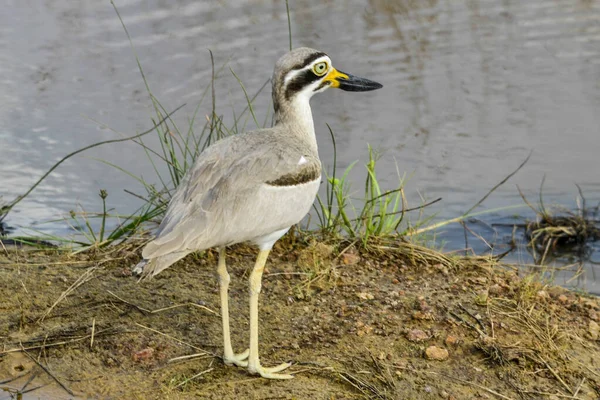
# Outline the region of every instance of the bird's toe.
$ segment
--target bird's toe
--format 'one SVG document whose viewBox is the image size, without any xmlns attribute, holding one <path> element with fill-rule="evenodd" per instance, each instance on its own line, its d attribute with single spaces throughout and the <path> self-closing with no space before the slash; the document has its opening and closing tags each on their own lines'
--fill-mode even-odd
<svg viewBox="0 0 600 400">
<path fill-rule="evenodd" d="M 249 354 L 249 349 L 246 349 L 244 352 L 232 355 L 233 356 L 224 356 L 223 360 L 225 364 L 229 366 L 236 365 L 242 367 L 247 367 L 248 365 L 247 359 Z"/>
<path fill-rule="evenodd" d="M 264 378 L 271 379 L 292 379 L 294 375 L 286 374 L 280 374 L 279 372 L 284 370 L 288 368 L 293 364 L 290 363 L 283 363 L 279 365 L 274 367 L 262 367 L 261 365 L 255 366 L 249 366 L 249 372 L 253 374 L 257 374 Z"/>
</svg>

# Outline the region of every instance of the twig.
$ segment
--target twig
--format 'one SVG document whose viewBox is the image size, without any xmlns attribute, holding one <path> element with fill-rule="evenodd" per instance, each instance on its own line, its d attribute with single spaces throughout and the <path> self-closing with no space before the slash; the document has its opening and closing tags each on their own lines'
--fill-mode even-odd
<svg viewBox="0 0 600 400">
<path fill-rule="evenodd" d="M 546 392 L 534 391 L 520 390 L 519 393 L 528 394 L 534 394 L 546 396 L 552 396 L 560 398 L 574 399 L 581 400 L 581 398 L 574 395 L 566 395 L 559 393 L 552 393 Z"/>
<path fill-rule="evenodd" d="M 579 392 L 582 386 L 586 379 L 584 376 L 578 385 L 574 393 L 573 392 L 573 396 L 577 396 L 577 395 Z"/>
<path fill-rule="evenodd" d="M 19 352 L 23 351 L 43 348 L 60 346 L 63 345 L 83 341 L 89 339 L 92 335 L 87 335 L 68 340 L 47 344 L 44 341 L 44 344 L 26 347 L 21 346 L 17 348 L 14 348 L 0 351 L 0 356 L 11 353 Z M 111 329 L 107 329 L 105 330 L 99 331 L 95 333 L 95 336 L 99 336 L 107 331 Z"/>
<path fill-rule="evenodd" d="M 34 371 L 36 372 L 32 373 L 28 380 L 25 383 L 21 388 L 19 391 L 22 393 L 24 392 L 27 387 L 38 375 L 38 371 Z"/>
<path fill-rule="evenodd" d="M 411 236 L 415 235 L 435 229 L 439 227 L 444 226 L 450 223 L 457 222 L 461 221 L 468 217 L 471 212 L 480 205 L 497 189 L 523 168 L 530 158 L 532 154 L 532 150 L 524 161 L 512 172 L 509 174 L 501 181 L 493 187 L 477 202 L 473 205 L 470 209 L 460 216 L 449 220 L 440 222 L 408 233 L 406 234 Z"/>
<path fill-rule="evenodd" d="M 150 310 L 137 305 L 130 302 L 122 298 L 109 290 L 107 290 L 108 293 L 118 299 L 118 300 L 135 308 L 142 313 L 146 313 L 153 314 L 180 307 L 191 306 L 202 309 L 211 313 L 217 316 L 220 316 L 220 314 L 213 310 L 205 306 L 189 302 L 187 303 L 179 304 L 166 307 L 154 310 Z"/>
<path fill-rule="evenodd" d="M 41 322 L 51 313 L 54 308 L 70 294 L 80 286 L 89 281 L 93 276 L 93 272 L 99 267 L 95 266 L 86 270 L 71 286 L 61 293 L 59 297 L 54 303 L 44 314 L 40 319 L 39 322 Z"/>
<path fill-rule="evenodd" d="M 514 171 L 509 174 L 502 180 L 497 184 L 490 190 L 476 203 L 464 214 L 468 214 L 480 205 L 497 189 L 505 183 L 524 167 L 529 160 L 533 152 L 532 149 L 525 159 Z"/>
<path fill-rule="evenodd" d="M 54 375 L 48 370 L 48 368 L 43 365 L 32 356 L 25 350 L 23 348 L 23 353 L 25 354 L 50 376 L 55 382 L 68 393 L 72 396 L 76 395 L 67 387 Z"/>
<path fill-rule="evenodd" d="M 352 385 L 355 389 L 359 390 L 362 394 L 370 393 L 376 396 L 380 399 L 385 399 L 385 398 L 376 387 L 368 383 L 363 381 L 356 377 L 348 373 L 344 372 L 341 372 L 337 374 L 344 380 Z M 368 389 L 368 392 L 364 389 Z"/>
<path fill-rule="evenodd" d="M 467 309 L 460 303 L 458 303 L 458 306 L 472 318 L 477 321 L 480 326 L 485 333 L 486 331 L 486 327 L 483 323 L 480 318 L 478 318 Z"/>
<path fill-rule="evenodd" d="M 543 363 L 546 367 L 555 377 L 566 389 L 569 393 L 573 394 L 573 390 L 569 387 L 555 370 L 540 356 L 538 362 L 539 362 Z"/>
<path fill-rule="evenodd" d="M 177 342 L 184 345 L 188 346 L 192 348 L 203 352 L 208 355 L 210 355 L 214 357 L 218 357 L 216 355 L 203 349 L 186 342 L 183 341 L 172 336 L 154 329 L 138 323 L 136 321 L 135 325 L 168 338 Z"/>
<path fill-rule="evenodd" d="M 197 374 L 183 381 L 174 387 L 177 388 L 178 388 L 186 384 L 190 381 L 203 375 L 214 370 L 214 368 L 210 368 Z"/>
<path fill-rule="evenodd" d="M 195 353 L 197 354 L 187 355 L 172 358 L 167 361 L 167 363 L 169 363 L 179 361 L 192 359 L 199 358 L 204 358 L 208 356 L 206 353 Z"/>
<path fill-rule="evenodd" d="M 107 290 L 108 293 L 116 298 L 123 303 L 124 303 L 133 307 L 139 311 L 144 314 L 151 313 L 153 312 L 149 310 L 141 307 L 130 302 L 125 300 L 109 290 Z"/>
<path fill-rule="evenodd" d="M 189 306 L 190 306 L 202 309 L 211 313 L 217 316 L 221 315 L 217 312 L 205 306 L 190 302 L 188 303 L 180 304 L 167 307 L 151 311 L 150 311 L 152 314 L 157 313 L 168 310 L 180 307 Z"/>
<path fill-rule="evenodd" d="M 90 349 L 94 348 L 93 347 L 94 338 L 95 330 L 95 318 L 94 316 L 92 323 L 91 335 L 90 344 Z"/>
<path fill-rule="evenodd" d="M 452 311 L 449 311 L 450 314 L 460 322 L 464 323 L 466 325 L 472 329 L 479 333 L 480 336 L 484 337 L 487 335 L 483 332 L 476 326 L 467 321 L 459 315 Z"/>
<path fill-rule="evenodd" d="M 487 392 L 503 399 L 510 400 L 515 400 L 491 389 L 473 382 L 464 380 L 461 379 L 456 377 L 440 373 L 427 371 L 421 371 L 427 374 L 430 374 L 442 376 L 447 378 L 453 380 L 469 385 L 471 385 Z"/>
</svg>

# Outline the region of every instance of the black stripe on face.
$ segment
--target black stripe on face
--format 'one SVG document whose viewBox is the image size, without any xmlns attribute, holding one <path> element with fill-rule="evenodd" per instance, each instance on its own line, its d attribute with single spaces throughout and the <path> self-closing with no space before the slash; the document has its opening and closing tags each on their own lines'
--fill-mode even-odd
<svg viewBox="0 0 600 400">
<path fill-rule="evenodd" d="M 306 67 L 307 66 L 317 59 L 328 55 L 322 52 L 316 52 L 305 59 L 302 64 L 300 64 L 292 68 L 292 70 L 299 70 Z"/>
<path fill-rule="evenodd" d="M 286 100 L 288 100 L 297 93 L 307 86 L 318 80 L 323 78 L 323 76 L 318 76 L 311 70 L 306 70 L 295 77 L 288 83 L 285 89 L 285 96 Z"/>
</svg>

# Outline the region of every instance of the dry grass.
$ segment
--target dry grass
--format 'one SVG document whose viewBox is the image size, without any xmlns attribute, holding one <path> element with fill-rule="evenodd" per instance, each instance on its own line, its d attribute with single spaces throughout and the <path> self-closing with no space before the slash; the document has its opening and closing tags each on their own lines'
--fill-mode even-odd
<svg viewBox="0 0 600 400">
<path fill-rule="evenodd" d="M 525 226 L 525 235 L 534 254 L 534 258 L 538 264 L 544 264 L 550 255 L 572 254 L 579 255 L 582 259 L 587 252 L 589 242 L 600 240 L 600 222 L 598 215 L 600 208 L 600 203 L 593 208 L 589 208 L 580 187 L 577 186 L 579 191 L 578 206 L 576 211 L 571 211 L 563 207 L 550 208 L 545 205 L 542 194 L 542 188 L 540 188 L 539 205 L 533 205 L 519 189 L 520 194 L 524 201 L 537 215 L 536 220 L 527 222 Z M 543 180 L 541 186 L 543 187 Z"/>
<path fill-rule="evenodd" d="M 600 316 L 599 301 L 541 284 L 533 278 L 520 279 L 513 269 L 490 257 L 463 257 L 440 253 L 406 241 L 372 240 L 367 244 L 344 241 L 324 243 L 300 237 L 286 239 L 276 246 L 265 274 L 261 304 L 261 351 L 266 364 L 293 359 L 295 379 L 284 383 L 267 381 L 247 375 L 243 370 L 226 367 L 220 362 L 220 319 L 218 315 L 218 292 L 214 278 L 215 255 L 210 251 L 185 260 L 151 281 L 139 284 L 129 274 L 129 266 L 136 263 L 136 245 L 77 256 L 9 248 L 0 257 L 0 290 L 11 295 L 0 311 L 0 387 L 13 397 L 34 387 L 41 396 L 49 388 L 84 397 L 91 393 L 105 397 L 152 398 L 239 398 L 240 390 L 259 398 L 373 399 L 440 398 L 561 398 L 584 399 L 600 396 L 600 345 L 590 336 L 589 323 Z M 231 292 L 233 340 L 238 345 L 246 339 L 245 307 L 247 274 L 256 253 L 249 246 L 236 246 L 227 261 L 233 278 Z M 431 345 L 448 349 L 450 356 L 447 361 L 428 360 L 423 353 Z M 426 333 L 424 341 L 411 341 L 409 333 L 417 329 Z M 18 357 L 26 352 L 37 361 Z"/>
</svg>

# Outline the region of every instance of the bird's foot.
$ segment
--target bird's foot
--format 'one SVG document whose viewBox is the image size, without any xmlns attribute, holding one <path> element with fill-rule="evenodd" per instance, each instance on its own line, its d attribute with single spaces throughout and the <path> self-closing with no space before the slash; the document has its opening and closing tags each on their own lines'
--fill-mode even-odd
<svg viewBox="0 0 600 400">
<path fill-rule="evenodd" d="M 231 366 L 234 365 L 242 367 L 246 367 L 248 366 L 248 362 L 246 361 L 248 358 L 249 353 L 249 349 L 247 349 L 242 353 L 229 355 L 225 355 L 223 358 L 225 365 Z"/>
<path fill-rule="evenodd" d="M 266 368 L 268 367 L 262 367 L 259 362 L 257 365 L 250 365 L 248 369 L 251 374 L 257 374 L 264 378 L 271 379 L 291 379 L 294 377 L 289 374 L 279 374 L 278 372 L 282 371 L 286 369 L 292 365 L 291 363 L 284 363 L 274 367 Z"/>
</svg>

